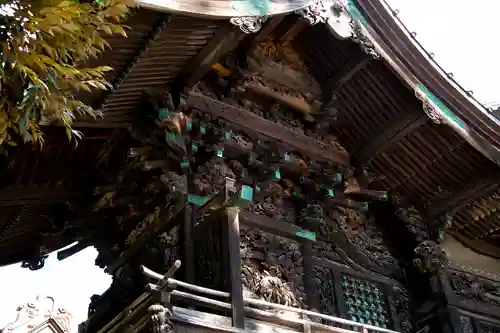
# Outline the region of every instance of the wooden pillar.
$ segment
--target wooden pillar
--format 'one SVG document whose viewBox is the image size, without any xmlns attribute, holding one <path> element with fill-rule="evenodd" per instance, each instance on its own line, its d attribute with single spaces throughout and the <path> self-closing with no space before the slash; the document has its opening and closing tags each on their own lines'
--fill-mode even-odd
<svg viewBox="0 0 500 333">
<path fill-rule="evenodd" d="M 314 267 L 314 251 L 312 247 L 312 242 L 307 240 L 301 241 L 301 251 L 303 259 L 303 278 L 304 288 L 306 296 L 306 304 L 309 310 L 315 310 L 319 311 L 319 306 L 318 293 L 315 286 L 314 281 L 315 276 Z"/>
<path fill-rule="evenodd" d="M 196 216 L 196 207 L 192 204 L 188 204 L 190 205 L 186 205 L 184 213 L 184 222 L 182 227 L 183 251 L 183 264 L 186 282 L 193 284 L 195 284 L 195 270 L 196 261 L 195 263 L 194 244 L 193 229 Z"/>
<path fill-rule="evenodd" d="M 227 225 L 226 232 L 228 244 L 229 258 L 229 278 L 231 287 L 230 291 L 231 295 L 232 313 L 232 323 L 234 327 L 245 329 L 244 314 L 243 291 L 243 285 L 241 275 L 241 269 L 242 263 L 240 253 L 240 239 L 239 216 L 239 208 L 235 207 L 227 209 L 226 213 L 227 215 Z"/>
</svg>

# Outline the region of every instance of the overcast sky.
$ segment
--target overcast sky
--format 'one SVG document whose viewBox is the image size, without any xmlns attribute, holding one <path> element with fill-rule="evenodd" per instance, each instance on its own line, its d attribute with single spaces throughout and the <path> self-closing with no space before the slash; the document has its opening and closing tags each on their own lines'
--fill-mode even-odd
<svg viewBox="0 0 500 333">
<path fill-rule="evenodd" d="M 400 10 L 399 17 L 410 31 L 415 31 L 419 42 L 430 52 L 434 53 L 436 61 L 448 72 L 452 72 L 455 79 L 467 90 L 473 90 L 475 98 L 486 104 L 500 102 L 500 98 L 496 81 L 500 76 L 500 68 L 498 57 L 500 46 L 497 37 L 499 29 L 498 20 L 500 13 L 500 0 L 478 0 L 474 1 L 464 0 L 386 0 L 392 8 Z"/>
<path fill-rule="evenodd" d="M 500 75 L 500 68 L 497 57 L 500 46 L 496 38 L 498 26 L 497 22 L 500 11 L 500 0 L 477 0 L 473 3 L 469 0 L 387 0 L 391 6 L 400 10 L 400 17 L 411 31 L 416 31 L 418 40 L 431 52 L 435 53 L 436 59 L 446 70 L 454 73 L 454 77 L 468 90 L 473 90 L 475 97 L 484 102 L 499 102 L 496 80 Z M 38 294 L 45 294 L 55 297 L 59 307 L 65 307 L 75 315 L 74 327 L 86 318 L 88 304 L 91 295 L 102 293 L 110 284 L 111 278 L 93 264 L 97 252 L 92 247 L 59 263 L 54 255 L 49 258 L 44 268 L 35 272 L 20 268 L 19 264 L 0 269 L 0 327 L 13 319 L 17 305 L 33 298 Z"/>
<path fill-rule="evenodd" d="M 72 332 L 77 332 L 77 325 L 86 319 L 88 306 L 92 294 L 100 294 L 108 288 L 111 282 L 111 276 L 105 274 L 103 270 L 93 264 L 98 252 L 93 248 L 89 248 L 62 261 L 58 261 L 55 252 L 50 256 L 41 270 L 32 271 L 17 264 L 0 268 L 0 329 L 15 318 L 17 306 L 28 301 L 34 301 L 37 295 L 45 295 L 55 297 L 56 307 L 61 307 L 66 309 L 74 315 L 72 326 Z"/>
</svg>

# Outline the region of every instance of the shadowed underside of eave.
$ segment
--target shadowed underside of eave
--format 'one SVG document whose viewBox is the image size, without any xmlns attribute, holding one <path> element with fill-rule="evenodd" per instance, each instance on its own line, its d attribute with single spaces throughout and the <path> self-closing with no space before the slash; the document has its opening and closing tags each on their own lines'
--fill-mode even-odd
<svg viewBox="0 0 500 333">
<path fill-rule="evenodd" d="M 495 213 L 500 206 L 496 186 L 499 173 L 497 167 L 467 143 L 449 127 L 432 123 L 422 110 L 422 104 L 384 60 L 366 60 L 356 42 L 336 40 L 323 24 L 311 27 L 304 25 L 290 37 L 291 44 L 305 66 L 302 71 L 313 78 L 320 89 L 334 89 L 336 98 L 333 104 L 338 111 L 337 121 L 331 123 L 331 132 L 348 153 L 353 167 L 366 166 L 377 175 L 372 187 L 401 194 L 417 207 L 429 220 L 442 218 L 447 214 L 455 214 L 453 232 L 462 236 L 464 242 L 484 240 L 493 245 L 500 240 L 496 235 L 500 222 Z M 110 40 L 112 47 L 91 65 L 108 65 L 115 68 L 108 76 L 115 89 L 111 92 L 82 96 L 83 101 L 102 108 L 104 119 L 79 121 L 78 127 L 127 127 L 141 109 L 141 99 L 145 91 L 168 89 L 170 84 L 186 74 L 185 67 L 196 62 L 196 55 L 208 53 L 207 48 L 217 44 L 222 32 L 229 31 L 227 20 L 215 21 L 139 10 L 127 23 L 131 28 L 128 39 L 117 37 Z M 24 232 L 13 232 L 6 239 L 1 232 L 8 222 L 5 218 L 0 221 L 0 248 L 8 247 L 12 258 L 22 258 L 26 254 L 18 247 L 39 231 L 35 225 L 20 220 L 17 227 L 9 225 L 8 228 L 23 228 Z M 281 22 L 274 22 L 274 34 L 282 38 L 297 27 L 297 18 L 289 16 Z M 323 94 L 313 89 L 314 99 L 320 102 Z M 7 262 L 2 258 L 0 264 Z"/>
</svg>

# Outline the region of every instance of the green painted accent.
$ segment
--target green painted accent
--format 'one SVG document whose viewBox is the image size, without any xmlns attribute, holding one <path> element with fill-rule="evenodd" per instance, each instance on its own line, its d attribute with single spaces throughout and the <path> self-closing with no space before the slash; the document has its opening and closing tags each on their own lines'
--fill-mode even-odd
<svg viewBox="0 0 500 333">
<path fill-rule="evenodd" d="M 197 146 L 193 144 L 191 147 L 191 151 L 194 152 L 195 152 L 199 149 L 198 148 Z"/>
<path fill-rule="evenodd" d="M 194 204 L 200 206 L 202 206 L 211 199 L 207 196 L 204 197 L 192 194 L 188 194 L 188 199 L 187 199 L 189 203 Z"/>
<path fill-rule="evenodd" d="M 345 275 L 341 275 L 341 286 L 343 294 L 343 299 L 349 311 L 348 312 L 351 317 L 356 317 L 355 321 L 362 323 L 368 323 L 379 327 L 388 325 L 387 314 L 389 310 L 385 301 L 373 296 L 379 289 L 377 285 L 372 283 Z"/>
<path fill-rule="evenodd" d="M 357 7 L 355 1 L 356 0 L 348 0 L 347 3 L 347 10 L 352 19 L 365 25 L 368 25 L 368 21 Z"/>
<path fill-rule="evenodd" d="M 232 132 L 230 131 L 226 131 L 224 134 L 224 139 L 227 140 L 232 140 Z"/>
<path fill-rule="evenodd" d="M 243 185 L 241 189 L 240 195 L 241 199 L 247 200 L 248 201 L 252 201 L 253 197 L 253 193 L 254 191 L 252 187 L 245 185 Z"/>
<path fill-rule="evenodd" d="M 271 1 L 267 0 L 232 0 L 232 7 L 246 16 L 267 16 L 269 12 L 271 4 Z"/>
<path fill-rule="evenodd" d="M 223 152 L 225 151 L 221 148 L 222 149 L 218 149 L 217 152 L 217 156 L 221 158 L 223 157 Z"/>
<path fill-rule="evenodd" d="M 170 118 L 169 117 L 169 110 L 166 108 L 161 108 L 163 109 L 159 109 L 158 112 L 159 118 L 163 120 L 164 119 Z"/>
<path fill-rule="evenodd" d="M 259 185 L 257 184 L 255 187 L 255 191 L 256 193 L 260 193 L 261 190 Z"/>
<path fill-rule="evenodd" d="M 275 177 L 276 179 L 280 179 L 281 177 L 281 175 L 279 170 L 278 168 L 275 172 Z"/>
<path fill-rule="evenodd" d="M 169 131 L 165 131 L 165 139 L 168 141 L 177 141 L 177 140 L 179 136 L 174 133 Z"/>
<path fill-rule="evenodd" d="M 182 167 L 180 168 L 185 168 L 189 167 L 189 162 L 187 161 L 183 161 L 184 162 L 181 162 L 180 166 Z"/>
<path fill-rule="evenodd" d="M 193 121 L 189 120 L 188 121 L 186 124 L 187 129 L 190 131 L 192 128 L 192 122 Z"/>
<path fill-rule="evenodd" d="M 199 130 L 202 135 L 206 134 L 206 128 L 202 126 L 201 125 Z"/>
<path fill-rule="evenodd" d="M 438 107 L 444 114 L 445 118 L 448 123 L 450 122 L 456 125 L 462 129 L 466 129 L 467 125 L 463 121 L 457 117 L 451 109 L 447 106 L 436 96 L 432 93 L 422 84 L 417 84 L 417 88 L 421 93 L 425 95 L 425 97 L 434 103 L 436 107 Z"/>
<path fill-rule="evenodd" d="M 310 231 L 305 230 L 303 231 L 296 232 L 296 235 L 303 238 L 308 239 L 315 242 L 316 240 L 316 234 L 317 233 Z"/>
<path fill-rule="evenodd" d="M 335 195 L 335 191 L 332 189 L 328 189 L 328 194 L 330 197 L 334 197 Z"/>
</svg>

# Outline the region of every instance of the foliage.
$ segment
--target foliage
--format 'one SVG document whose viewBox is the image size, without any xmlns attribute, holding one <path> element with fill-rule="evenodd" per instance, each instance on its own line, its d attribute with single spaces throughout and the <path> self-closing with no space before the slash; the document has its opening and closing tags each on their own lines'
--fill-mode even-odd
<svg viewBox="0 0 500 333">
<path fill-rule="evenodd" d="M 69 138 L 80 137 L 80 133 L 71 127 L 76 115 L 89 115 L 96 117 L 100 113 L 75 98 L 77 91 L 110 88 L 104 73 L 112 69 L 108 67 L 85 68 L 83 64 L 91 57 L 95 57 L 109 46 L 103 37 L 115 34 L 126 36 L 125 27 L 120 23 L 129 13 L 134 0 L 99 0 L 94 2 L 51 0 L 0 0 L 0 144 L 19 138 L 26 142 L 43 142 L 43 136 L 38 123 L 43 119 L 57 120 L 64 125 Z"/>
</svg>

